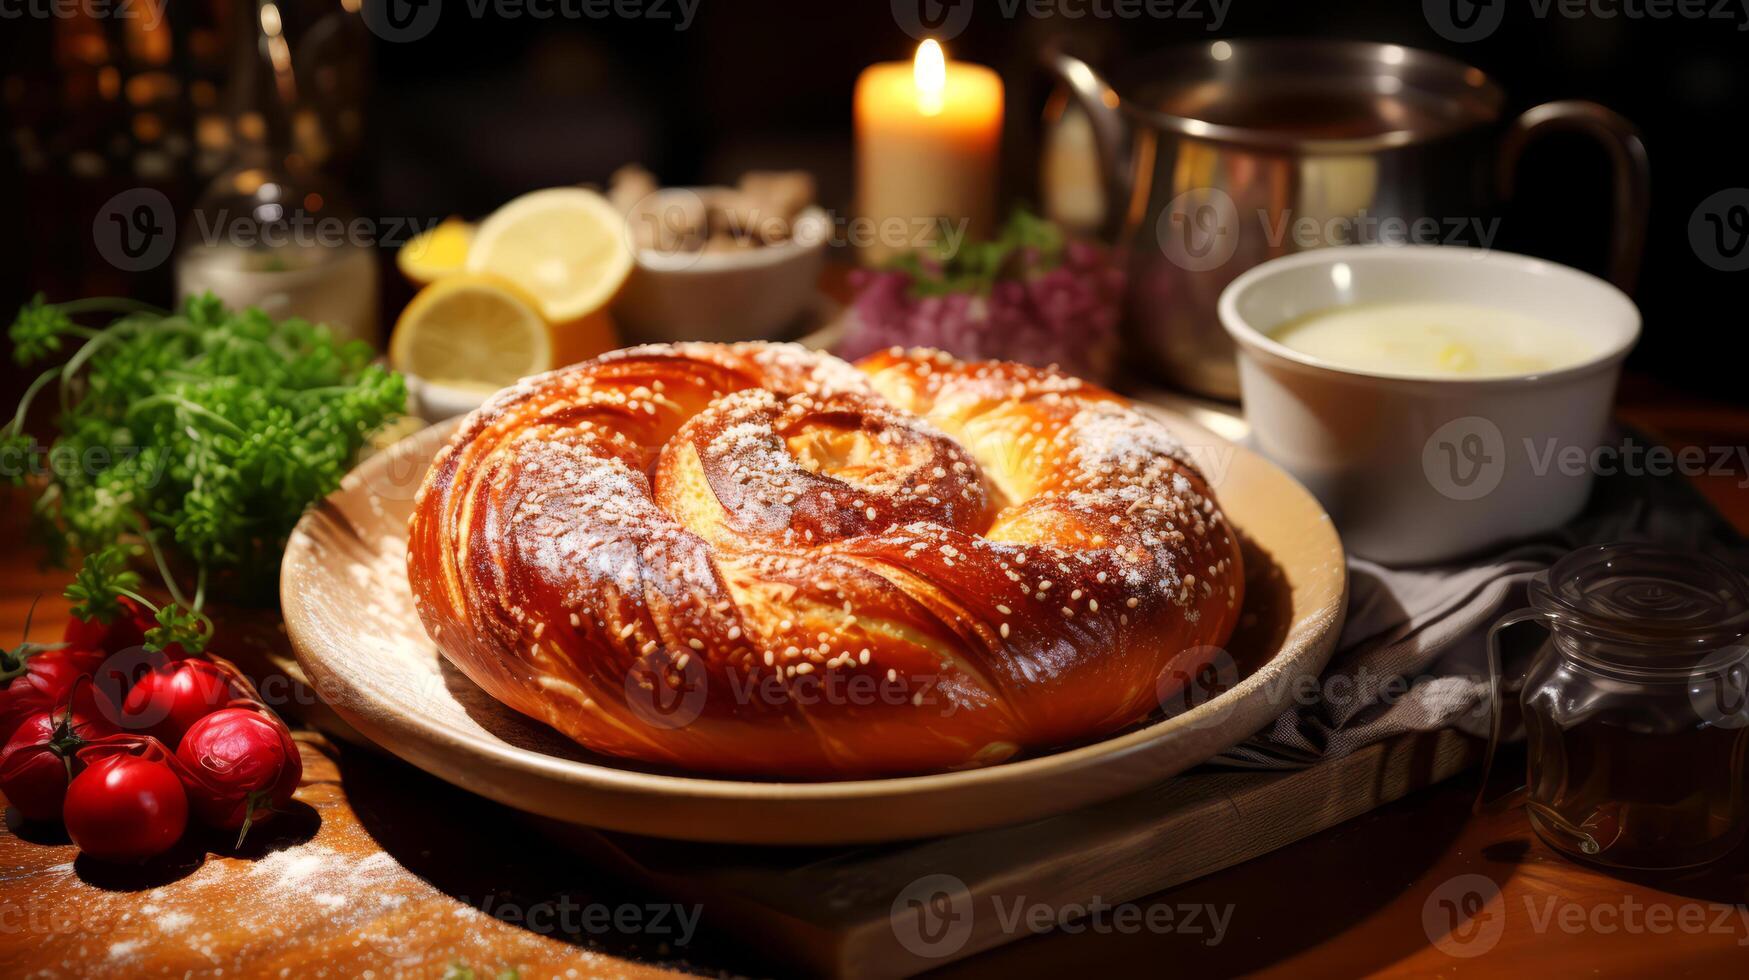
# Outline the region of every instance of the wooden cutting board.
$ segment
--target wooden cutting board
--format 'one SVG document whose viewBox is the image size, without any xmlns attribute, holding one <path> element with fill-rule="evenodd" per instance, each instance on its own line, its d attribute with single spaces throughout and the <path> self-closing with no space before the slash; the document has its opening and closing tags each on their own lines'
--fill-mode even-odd
<svg viewBox="0 0 1749 980">
<path fill-rule="evenodd" d="M 852 978 L 912 975 L 1029 935 L 1027 929 L 1010 925 L 1016 902 L 1060 911 L 1068 907 L 1130 902 L 1275 850 L 1460 772 L 1479 760 L 1480 743 L 1450 731 L 1404 736 L 1298 772 L 1199 769 L 1107 803 L 1036 822 L 932 840 L 866 847 L 794 849 L 698 844 L 612 833 L 542 820 L 543 830 L 600 865 L 677 902 L 701 904 L 705 923 L 772 957 L 809 972 Z"/>
<path fill-rule="evenodd" d="M 599 866 L 677 902 L 699 904 L 708 928 L 738 938 L 769 958 L 814 973 L 848 977 L 905 976 L 938 967 L 1030 934 L 997 911 L 1017 902 L 1057 910 L 1094 903 L 1125 904 L 1300 840 L 1461 771 L 1480 757 L 1475 743 L 1452 733 L 1403 737 L 1299 772 L 1199 769 L 1108 802 L 1031 823 L 899 844 L 795 848 L 693 843 L 599 830 L 533 816 L 544 832 Z M 1224 406 L 1170 405 L 1203 423 L 1243 430 Z"/>
</svg>

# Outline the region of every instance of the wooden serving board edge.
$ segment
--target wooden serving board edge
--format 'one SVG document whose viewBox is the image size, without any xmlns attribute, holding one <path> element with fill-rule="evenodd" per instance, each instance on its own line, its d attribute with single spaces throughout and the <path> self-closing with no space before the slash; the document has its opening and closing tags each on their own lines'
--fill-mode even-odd
<svg viewBox="0 0 1749 980">
<path fill-rule="evenodd" d="M 1132 901 L 1265 854 L 1451 777 L 1479 760 L 1479 743 L 1454 731 L 1407 734 L 1296 772 L 1199 770 L 1107 803 L 1032 823 L 925 841 L 860 848 L 795 850 L 685 844 L 544 822 L 550 832 L 604 867 L 669 898 L 703 905 L 705 924 L 772 957 L 813 973 L 859 978 L 914 975 L 1027 936 L 1024 930 L 1005 932 L 991 910 L 995 901 L 1062 906 L 1100 900 L 1110 904 Z M 942 873 L 958 878 L 970 900 L 972 928 L 964 943 L 937 956 L 918 955 L 899 940 L 899 930 L 915 930 L 918 911 L 895 908 L 895 900 L 915 880 Z"/>
</svg>

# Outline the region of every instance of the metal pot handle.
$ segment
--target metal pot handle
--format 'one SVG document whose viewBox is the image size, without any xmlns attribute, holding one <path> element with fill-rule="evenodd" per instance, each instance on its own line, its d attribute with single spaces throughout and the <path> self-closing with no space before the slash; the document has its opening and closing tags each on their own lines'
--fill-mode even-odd
<svg viewBox="0 0 1749 980">
<path fill-rule="evenodd" d="M 1128 128 L 1119 109 L 1120 97 L 1087 62 L 1064 51 L 1060 39 L 1051 39 L 1041 49 L 1040 58 L 1042 65 L 1059 79 L 1075 102 L 1088 116 L 1094 137 L 1100 173 L 1105 193 L 1106 211 L 1101 225 L 1108 239 L 1115 242 L 1120 234 L 1131 190 L 1130 162 L 1128 158 Z"/>
<path fill-rule="evenodd" d="M 1548 102 L 1534 107 L 1520 115 L 1506 132 L 1499 157 L 1498 184 L 1502 200 L 1510 200 L 1515 186 L 1517 165 L 1528 143 L 1548 131 L 1578 131 L 1594 137 L 1607 150 L 1612 164 L 1614 228 L 1609 255 L 1608 278 L 1623 291 L 1631 293 L 1637 279 L 1647 231 L 1649 206 L 1649 168 L 1646 150 L 1634 125 L 1620 114 L 1595 102 L 1573 100 Z"/>
</svg>

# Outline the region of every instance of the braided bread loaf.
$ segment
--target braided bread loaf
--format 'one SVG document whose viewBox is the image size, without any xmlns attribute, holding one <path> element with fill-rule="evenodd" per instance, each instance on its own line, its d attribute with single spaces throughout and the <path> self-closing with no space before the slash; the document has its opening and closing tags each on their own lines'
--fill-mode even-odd
<svg viewBox="0 0 1749 980">
<path fill-rule="evenodd" d="M 683 344 L 631 348 L 534 378 L 500 393 L 462 424 L 425 478 L 410 525 L 409 575 L 421 619 L 446 657 L 494 697 L 599 752 L 710 773 L 809 778 L 873 776 L 973 767 L 1107 733 L 1146 717 L 1227 640 L 1241 607 L 1243 575 L 1237 538 L 1176 439 L 1115 394 L 1058 373 L 1003 362 L 967 363 L 933 351 L 881 352 L 852 365 L 796 346 Z"/>
</svg>

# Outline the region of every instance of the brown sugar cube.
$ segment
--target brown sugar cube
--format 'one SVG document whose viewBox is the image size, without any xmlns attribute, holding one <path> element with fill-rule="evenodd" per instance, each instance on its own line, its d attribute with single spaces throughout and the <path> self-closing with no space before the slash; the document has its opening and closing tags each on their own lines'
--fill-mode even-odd
<svg viewBox="0 0 1749 980">
<path fill-rule="evenodd" d="M 750 171 L 741 177 L 740 190 L 760 203 L 764 211 L 791 221 L 805 208 L 814 202 L 816 191 L 813 177 L 805 171 Z"/>
<path fill-rule="evenodd" d="M 714 233 L 704 244 L 703 251 L 707 253 L 716 253 L 740 251 L 746 250 L 756 247 L 757 243 L 751 239 L 738 237 L 724 233 Z"/>
<path fill-rule="evenodd" d="M 727 235 L 739 238 L 754 237 L 756 224 L 762 218 L 760 202 L 737 190 L 725 188 L 716 192 L 710 199 L 710 226 L 712 235 Z"/>
<path fill-rule="evenodd" d="M 793 228 L 791 217 L 781 217 L 774 214 L 762 214 L 756 220 L 752 229 L 754 238 L 760 243 L 766 245 L 775 245 L 790 239 Z"/>
<path fill-rule="evenodd" d="M 709 234 L 708 214 L 704 199 L 695 193 L 684 190 L 670 190 L 646 196 L 627 217 L 637 247 L 667 252 L 695 251 L 702 247 Z"/>
<path fill-rule="evenodd" d="M 653 174 L 636 164 L 628 164 L 615 171 L 610 177 L 607 198 L 622 215 L 629 215 L 643 199 L 656 192 L 659 186 Z"/>
<path fill-rule="evenodd" d="M 725 189 L 713 199 L 712 230 L 714 234 L 724 233 L 751 240 L 757 244 L 774 244 L 788 240 L 791 234 L 791 215 L 778 212 L 765 201 L 741 191 Z"/>
</svg>

